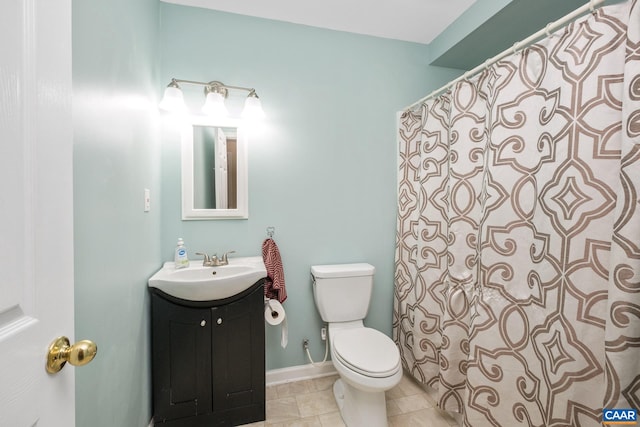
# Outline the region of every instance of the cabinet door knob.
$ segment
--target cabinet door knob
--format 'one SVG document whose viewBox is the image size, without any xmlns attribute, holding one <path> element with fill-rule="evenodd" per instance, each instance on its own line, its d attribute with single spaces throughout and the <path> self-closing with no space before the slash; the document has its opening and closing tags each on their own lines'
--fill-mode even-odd
<svg viewBox="0 0 640 427">
<path fill-rule="evenodd" d="M 222 318 L 218 318 L 217 320 L 217 324 L 219 325 L 223 323 L 223 322 Z"/>
<path fill-rule="evenodd" d="M 200 324 L 203 328 L 206 324 L 206 320 L 202 320 L 200 323 Z"/>
</svg>

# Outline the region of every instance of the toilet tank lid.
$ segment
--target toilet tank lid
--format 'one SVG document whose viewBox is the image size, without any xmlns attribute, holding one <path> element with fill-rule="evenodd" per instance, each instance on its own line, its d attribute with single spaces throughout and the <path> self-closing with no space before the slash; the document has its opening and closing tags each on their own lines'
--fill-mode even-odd
<svg viewBox="0 0 640 427">
<path fill-rule="evenodd" d="M 329 278 L 346 277 L 367 276 L 375 274 L 375 266 L 365 263 L 354 263 L 352 264 L 344 264 L 322 265 L 311 266 L 311 273 L 316 278 Z"/>
</svg>

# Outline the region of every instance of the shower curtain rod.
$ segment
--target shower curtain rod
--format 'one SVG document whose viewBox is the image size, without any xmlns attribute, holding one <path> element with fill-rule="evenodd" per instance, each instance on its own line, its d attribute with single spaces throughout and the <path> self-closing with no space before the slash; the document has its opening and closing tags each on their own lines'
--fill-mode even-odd
<svg viewBox="0 0 640 427">
<path fill-rule="evenodd" d="M 515 43 L 512 47 L 507 49 L 495 56 L 487 60 L 482 64 L 469 71 L 466 72 L 461 76 L 451 81 L 442 87 L 404 108 L 400 111 L 407 111 L 453 86 L 460 81 L 467 79 L 497 62 L 501 59 L 510 54 L 514 54 L 520 49 L 529 45 L 543 36 L 550 36 L 552 31 L 570 22 L 588 11 L 594 12 L 597 6 L 605 2 L 607 0 L 589 0 L 591 1 L 563 17 L 549 24 L 544 28 L 535 33 L 523 40 Z"/>
</svg>

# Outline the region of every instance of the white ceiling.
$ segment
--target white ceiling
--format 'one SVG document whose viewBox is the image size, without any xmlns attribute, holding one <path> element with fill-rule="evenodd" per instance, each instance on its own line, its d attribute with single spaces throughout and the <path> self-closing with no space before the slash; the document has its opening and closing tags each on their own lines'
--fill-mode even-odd
<svg viewBox="0 0 640 427">
<path fill-rule="evenodd" d="M 335 30 L 399 40 L 428 44 L 451 23 L 476 1 L 474 0 L 318 0 L 314 1 L 304 0 L 162 0 L 166 2 L 211 9 Z"/>
</svg>

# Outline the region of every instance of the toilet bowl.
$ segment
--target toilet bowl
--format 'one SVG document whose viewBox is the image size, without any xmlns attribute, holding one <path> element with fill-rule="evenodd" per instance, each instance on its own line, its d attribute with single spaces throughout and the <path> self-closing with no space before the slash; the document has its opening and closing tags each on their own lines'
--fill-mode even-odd
<svg viewBox="0 0 640 427">
<path fill-rule="evenodd" d="M 314 281 L 314 296 L 321 316 L 329 325 L 329 340 L 332 361 L 340 377 L 334 385 L 333 391 L 343 419 L 347 427 L 383 427 L 387 425 L 385 392 L 399 383 L 402 377 L 402 370 L 399 352 L 394 342 L 387 336 L 379 331 L 365 326 L 363 320 L 368 310 L 373 282 L 374 267 L 368 264 L 343 264 L 339 265 L 312 266 L 312 274 Z"/>
<path fill-rule="evenodd" d="M 334 385 L 333 391 L 344 421 L 348 427 L 365 426 L 369 427 L 387 426 L 386 404 L 385 391 L 390 389 L 399 383 L 402 377 L 402 372 L 399 353 L 393 341 L 385 335 L 374 329 L 368 328 L 363 325 L 344 328 L 343 325 L 329 324 L 329 337 L 331 349 L 331 356 L 334 366 L 340 377 Z"/>
</svg>

